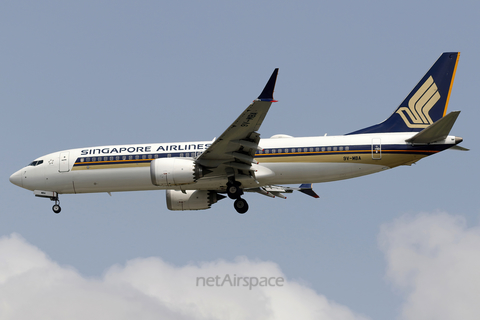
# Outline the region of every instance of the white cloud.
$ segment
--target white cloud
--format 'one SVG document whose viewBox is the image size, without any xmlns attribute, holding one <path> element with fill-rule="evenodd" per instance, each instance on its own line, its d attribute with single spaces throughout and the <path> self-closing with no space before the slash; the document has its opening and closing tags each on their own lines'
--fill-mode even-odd
<svg viewBox="0 0 480 320">
<path fill-rule="evenodd" d="M 478 319 L 480 314 L 480 227 L 467 228 L 465 219 L 459 216 L 453 216 L 446 213 L 440 213 L 428 214 L 424 213 L 416 216 L 405 216 L 389 224 L 382 227 L 379 239 L 380 246 L 386 255 L 387 265 L 387 278 L 391 280 L 394 286 L 406 294 L 406 299 L 402 309 L 401 318 L 414 320 L 433 319 L 437 320 L 450 319 Z"/>
<path fill-rule="evenodd" d="M 346 308 L 331 301 L 307 287 L 286 279 L 283 286 L 269 287 L 250 287 L 225 285 L 221 287 L 197 286 L 197 277 L 214 277 L 218 275 L 223 279 L 227 274 L 231 277 L 285 277 L 277 265 L 271 262 L 253 261 L 243 258 L 237 258 L 234 262 L 218 261 L 180 267 L 173 266 L 157 258 L 135 259 L 127 262 L 125 266 L 118 265 L 111 267 L 101 279 L 92 279 L 84 277 L 71 267 L 61 266 L 50 259 L 40 250 L 28 243 L 18 234 L 0 238 L 0 316 L 1 320 L 16 319 L 117 319 L 292 319 L 333 319 L 338 320 L 365 319 Z"/>
</svg>

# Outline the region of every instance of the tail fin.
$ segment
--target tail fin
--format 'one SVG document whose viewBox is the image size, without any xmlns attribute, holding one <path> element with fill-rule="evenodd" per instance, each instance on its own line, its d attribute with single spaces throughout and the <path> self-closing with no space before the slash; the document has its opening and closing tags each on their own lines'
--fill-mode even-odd
<svg viewBox="0 0 480 320">
<path fill-rule="evenodd" d="M 429 126 L 438 120 L 445 116 L 454 79 L 460 52 L 448 52 L 442 54 L 435 63 L 390 117 L 381 123 L 348 134 L 391 132 L 418 132 Z"/>
</svg>

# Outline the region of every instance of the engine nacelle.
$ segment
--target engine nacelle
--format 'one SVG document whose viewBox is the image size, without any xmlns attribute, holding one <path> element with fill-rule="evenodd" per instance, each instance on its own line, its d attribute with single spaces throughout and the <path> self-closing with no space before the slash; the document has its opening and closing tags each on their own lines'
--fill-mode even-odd
<svg viewBox="0 0 480 320">
<path fill-rule="evenodd" d="M 183 211 L 188 210 L 200 210 L 209 209 L 211 205 L 215 203 L 219 200 L 225 198 L 225 196 L 219 195 L 216 191 L 200 190 L 187 190 L 183 192 L 179 190 L 166 190 L 166 194 L 167 208 L 174 211 L 179 210 Z"/>
<path fill-rule="evenodd" d="M 202 176 L 202 169 L 193 159 L 181 158 L 159 158 L 151 161 L 150 167 L 150 171 L 152 184 L 159 186 L 172 186 L 189 184 L 193 183 Z"/>
</svg>

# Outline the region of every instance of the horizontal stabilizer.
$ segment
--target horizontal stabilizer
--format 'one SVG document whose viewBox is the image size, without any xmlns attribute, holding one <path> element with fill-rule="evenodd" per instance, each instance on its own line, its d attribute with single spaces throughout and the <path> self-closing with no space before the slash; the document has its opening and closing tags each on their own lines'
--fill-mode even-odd
<svg viewBox="0 0 480 320">
<path fill-rule="evenodd" d="M 443 140 L 447 137 L 451 130 L 457 118 L 461 111 L 454 111 L 445 116 L 426 128 L 421 131 L 415 135 L 411 138 L 406 140 L 406 142 L 414 144 L 426 144 L 435 142 Z"/>
<path fill-rule="evenodd" d="M 470 151 L 470 149 L 466 148 L 456 145 L 448 149 L 451 150 L 466 151 Z"/>
</svg>

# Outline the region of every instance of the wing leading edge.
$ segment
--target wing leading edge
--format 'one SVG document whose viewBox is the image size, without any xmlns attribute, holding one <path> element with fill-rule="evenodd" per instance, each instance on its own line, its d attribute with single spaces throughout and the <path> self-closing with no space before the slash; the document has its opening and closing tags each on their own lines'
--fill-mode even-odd
<svg viewBox="0 0 480 320">
<path fill-rule="evenodd" d="M 243 176 L 254 177 L 252 166 L 255 154 L 259 147 L 260 135 L 258 131 L 272 103 L 277 101 L 273 100 L 273 94 L 278 72 L 278 67 L 273 72 L 262 92 L 224 132 L 197 158 L 197 162 L 208 169 L 209 173 L 208 176 L 233 176 L 237 179 Z"/>
</svg>

